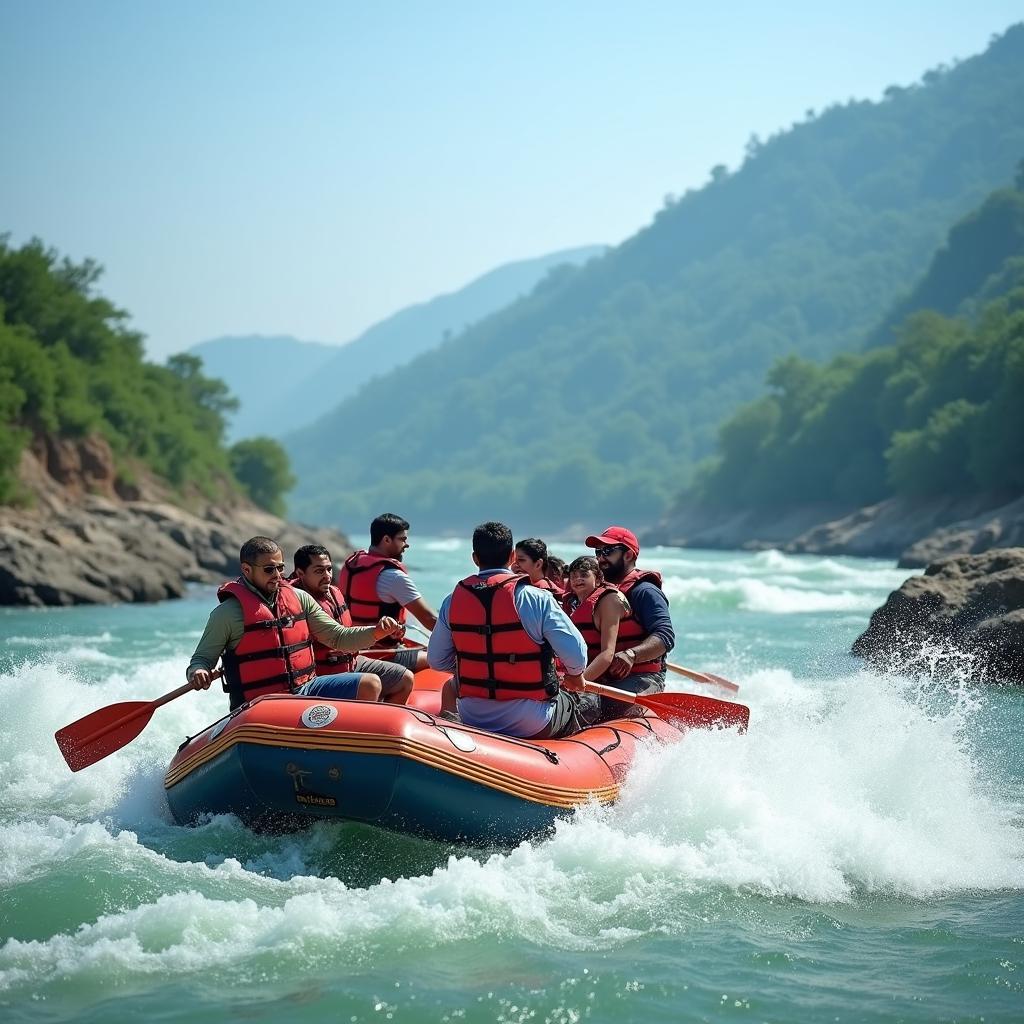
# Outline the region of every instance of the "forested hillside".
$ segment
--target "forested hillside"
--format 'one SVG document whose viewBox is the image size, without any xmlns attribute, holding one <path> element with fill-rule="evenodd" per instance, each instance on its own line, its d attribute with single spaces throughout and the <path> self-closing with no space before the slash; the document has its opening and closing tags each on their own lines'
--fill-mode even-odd
<svg viewBox="0 0 1024 1024">
<path fill-rule="evenodd" d="M 329 523 L 359 522 L 386 508 L 415 518 L 419 529 L 457 528 L 496 514 L 541 529 L 627 516 L 638 525 L 652 521 L 687 479 L 689 469 L 712 450 L 718 426 L 737 406 L 761 393 L 765 373 L 778 358 L 793 353 L 816 360 L 861 347 L 869 333 L 923 272 L 950 225 L 1011 177 L 1024 146 L 1024 25 L 995 40 L 985 53 L 946 70 L 929 72 L 917 86 L 890 88 L 883 101 L 839 104 L 764 142 L 752 138 L 741 169 L 714 168 L 708 185 L 668 204 L 648 227 L 598 261 L 549 279 L 530 295 L 372 385 L 313 426 L 285 440 L 300 482 L 291 507 L 296 514 Z"/>
<path fill-rule="evenodd" d="M 257 496 L 266 498 L 277 460 L 284 457 L 277 443 L 267 440 L 255 457 L 249 452 L 249 481 L 223 444 L 224 417 L 234 404 L 223 382 L 203 376 L 196 356 L 176 355 L 160 366 L 144 361 L 142 336 L 126 327 L 127 314 L 94 291 L 101 269 L 90 260 L 77 265 L 35 240 L 15 250 L 0 235 L 0 504 L 32 499 L 18 490 L 17 468 L 24 446 L 43 439 L 103 438 L 114 461 L 114 487 L 123 497 L 132 495 L 137 472 L 146 470 L 184 500 L 193 495 L 228 497 L 240 495 L 239 480 L 250 493 L 262 486 Z M 280 500 L 280 489 L 266 500 Z"/>
<path fill-rule="evenodd" d="M 681 499 L 682 505 L 774 511 L 817 502 L 866 505 L 894 495 L 950 497 L 984 492 L 1015 497 L 1024 493 L 1024 162 L 1015 189 L 1000 190 L 953 228 L 920 284 L 898 307 L 905 317 L 895 328 L 897 344 L 837 358 L 822 366 L 793 356 L 777 364 L 768 375 L 769 394 L 742 408 L 721 428 L 717 458 L 705 468 L 697 485 Z M 961 314 L 952 319 L 935 310 Z"/>
</svg>

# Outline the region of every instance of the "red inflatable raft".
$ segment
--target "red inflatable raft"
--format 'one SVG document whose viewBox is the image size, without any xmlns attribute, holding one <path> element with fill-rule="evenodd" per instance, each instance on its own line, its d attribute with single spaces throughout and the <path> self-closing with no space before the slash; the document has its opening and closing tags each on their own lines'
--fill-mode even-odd
<svg viewBox="0 0 1024 1024">
<path fill-rule="evenodd" d="M 438 718 L 439 690 L 446 675 L 428 670 L 418 673 L 409 706 L 280 695 L 260 697 L 183 742 L 164 777 L 167 796 L 175 820 L 185 824 L 213 814 L 231 813 L 257 828 L 293 828 L 319 818 L 352 821 L 453 842 L 508 845 L 550 830 L 556 820 L 588 801 L 613 802 L 642 742 L 679 740 L 681 731 L 647 710 L 642 717 L 612 721 L 560 740 L 525 741 L 480 730 Z"/>
</svg>

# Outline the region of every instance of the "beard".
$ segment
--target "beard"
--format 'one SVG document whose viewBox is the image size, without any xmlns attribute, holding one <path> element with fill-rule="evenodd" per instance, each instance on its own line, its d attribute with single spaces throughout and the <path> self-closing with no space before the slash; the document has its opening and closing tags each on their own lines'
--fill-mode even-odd
<svg viewBox="0 0 1024 1024">
<path fill-rule="evenodd" d="M 623 562 L 621 561 L 616 564 L 609 563 L 603 570 L 603 574 L 606 581 L 613 584 L 617 583 L 623 579 L 626 574 L 626 568 Z"/>
</svg>

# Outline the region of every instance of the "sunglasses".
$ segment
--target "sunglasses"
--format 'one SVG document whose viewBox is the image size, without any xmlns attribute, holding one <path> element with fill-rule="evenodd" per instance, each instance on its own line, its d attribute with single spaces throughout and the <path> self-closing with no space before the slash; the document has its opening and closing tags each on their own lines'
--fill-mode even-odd
<svg viewBox="0 0 1024 1024">
<path fill-rule="evenodd" d="M 276 573 L 284 574 L 286 570 L 286 567 L 284 563 L 271 563 L 264 565 L 254 565 L 253 568 L 260 569 L 268 575 L 272 575 Z"/>
<path fill-rule="evenodd" d="M 609 545 L 601 547 L 595 549 L 595 555 L 607 557 L 617 551 L 625 551 L 626 549 L 625 545 L 619 544 L 614 545 Z"/>
</svg>

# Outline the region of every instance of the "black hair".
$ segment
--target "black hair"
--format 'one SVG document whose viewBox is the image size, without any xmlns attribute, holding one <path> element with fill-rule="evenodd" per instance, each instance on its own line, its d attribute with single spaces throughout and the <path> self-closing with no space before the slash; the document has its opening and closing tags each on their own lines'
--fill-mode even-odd
<svg viewBox="0 0 1024 1024">
<path fill-rule="evenodd" d="M 548 575 L 549 558 L 546 544 L 542 540 L 535 538 L 526 538 L 515 543 L 515 550 L 524 552 L 527 556 L 535 561 L 541 561 L 543 564 L 544 574 Z"/>
<path fill-rule="evenodd" d="M 604 582 L 604 576 L 597 559 L 592 556 L 586 555 L 578 557 L 572 561 L 568 567 L 568 575 L 570 576 L 576 572 L 594 572 L 599 585 Z"/>
<path fill-rule="evenodd" d="M 296 549 L 293 557 L 294 569 L 306 571 L 315 557 L 325 556 L 330 560 L 332 560 L 329 550 L 324 546 L 315 544 L 308 544 Z"/>
<path fill-rule="evenodd" d="M 494 521 L 488 521 L 477 526 L 473 533 L 472 542 L 473 552 L 477 555 L 481 569 L 501 568 L 507 566 L 513 549 L 513 538 L 511 530 L 505 524 Z"/>
<path fill-rule="evenodd" d="M 390 513 L 385 513 L 378 516 L 370 523 L 370 539 L 371 545 L 378 545 L 384 537 L 393 537 L 403 530 L 408 530 L 410 526 L 408 522 L 398 515 Z"/>
<path fill-rule="evenodd" d="M 245 542 L 239 549 L 239 562 L 254 565 L 259 555 L 272 554 L 280 550 L 280 545 L 274 540 L 265 536 L 256 536 Z"/>
<path fill-rule="evenodd" d="M 545 561 L 545 568 L 547 578 L 560 584 L 564 583 L 568 575 L 568 566 L 565 560 L 556 555 L 548 555 Z"/>
</svg>

